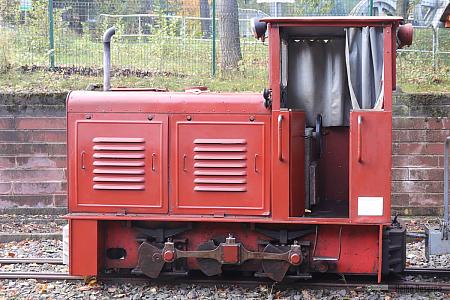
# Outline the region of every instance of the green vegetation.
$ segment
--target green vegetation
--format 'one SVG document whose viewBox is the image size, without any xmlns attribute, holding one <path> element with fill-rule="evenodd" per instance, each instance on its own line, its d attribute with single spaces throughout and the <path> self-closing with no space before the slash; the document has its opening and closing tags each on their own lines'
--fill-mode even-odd
<svg viewBox="0 0 450 300">
<path fill-rule="evenodd" d="M 112 49 L 112 66 L 121 75 L 113 77 L 112 82 L 113 86 L 146 87 L 163 87 L 172 90 L 181 90 L 185 87 L 200 85 L 205 85 L 215 91 L 260 91 L 267 86 L 268 46 L 249 38 L 241 38 L 242 59 L 235 71 L 225 76 L 219 72 L 215 79 L 211 78 L 212 40 L 202 38 L 201 22 L 194 19 L 168 18 L 167 12 L 157 10 L 152 12 L 159 16 L 150 19 L 139 19 L 103 17 L 101 13 L 138 13 L 146 10 L 144 2 L 114 1 L 100 1 L 96 11 L 92 13 L 96 21 L 83 20 L 78 22 L 73 16 L 82 15 L 81 11 L 85 6 L 59 7 L 54 9 L 55 31 L 55 53 L 56 71 L 44 71 L 49 66 L 47 0 L 33 0 L 33 9 L 25 19 L 18 9 L 19 1 L 12 1 L 10 5 L 0 1 L 0 91 L 65 91 L 85 88 L 89 83 L 101 83 L 102 51 L 101 35 L 106 28 L 114 24 L 118 29 L 118 34 L 113 38 Z M 406 50 L 422 50 L 422 52 L 400 52 L 397 61 L 397 72 L 398 86 L 405 92 L 448 92 L 450 88 L 450 57 L 448 53 L 439 54 L 433 61 L 432 28 L 415 30 L 414 45 Z M 291 15 L 307 14 L 306 8 L 319 13 L 329 13 L 334 1 L 310 0 L 303 0 L 292 6 L 285 6 L 291 11 Z M 439 51 L 450 51 L 450 30 L 439 29 Z M 241 8 L 255 8 L 253 1 L 239 1 Z M 220 61 L 221 49 L 217 49 L 217 61 Z M 260 5 L 259 9 L 268 10 L 268 5 Z M 174 8 L 170 8 L 176 16 L 182 15 L 177 13 Z M 353 4 L 347 1 L 349 9 Z"/>
<path fill-rule="evenodd" d="M 6 73 L 0 74 L 0 93 L 3 92 L 66 92 L 73 90 L 85 89 L 89 84 L 98 84 L 102 83 L 102 76 L 87 76 L 76 74 L 66 74 L 57 72 L 41 70 L 24 72 L 15 68 Z M 260 92 L 266 85 L 266 81 L 257 82 L 252 78 L 247 79 L 243 78 L 238 80 L 230 79 L 217 79 L 194 77 L 177 77 L 169 75 L 163 76 L 148 76 L 144 77 L 130 76 L 120 76 L 112 77 L 111 83 L 113 87 L 143 87 L 166 88 L 171 91 L 180 91 L 193 86 L 207 86 L 212 91 L 224 92 L 253 91 Z"/>
<path fill-rule="evenodd" d="M 405 48 L 406 52 L 401 52 L 397 54 L 397 78 L 399 85 L 405 91 L 409 90 L 423 92 L 450 92 L 450 56 L 447 52 L 450 51 L 450 30 L 441 28 L 438 31 L 439 51 L 448 51 L 444 53 L 437 54 L 433 64 L 433 33 L 431 28 L 422 29 L 417 27 L 414 32 L 413 46 Z M 422 50 L 422 52 L 409 52 L 412 50 Z"/>
<path fill-rule="evenodd" d="M 12 93 L 25 92 L 67 92 L 71 90 L 76 90 L 85 89 L 88 85 L 102 83 L 102 79 L 101 75 L 95 76 L 91 76 L 75 74 L 70 74 L 70 69 L 66 72 L 58 72 L 42 70 L 32 71 L 22 71 L 19 69 L 12 69 L 5 73 L 0 73 L 0 92 Z M 252 78 L 226 79 L 218 79 L 195 77 L 178 77 L 170 75 L 160 75 L 143 77 L 131 76 L 118 76 L 112 77 L 112 87 L 143 87 L 166 88 L 171 91 L 181 91 L 188 87 L 197 86 L 207 86 L 211 91 L 222 92 L 231 92 L 250 91 L 259 92 L 268 85 L 266 80 L 256 81 Z M 416 92 L 449 92 L 450 81 L 443 81 L 418 84 L 414 83 L 400 83 L 398 85 L 403 92 L 413 93 Z"/>
</svg>

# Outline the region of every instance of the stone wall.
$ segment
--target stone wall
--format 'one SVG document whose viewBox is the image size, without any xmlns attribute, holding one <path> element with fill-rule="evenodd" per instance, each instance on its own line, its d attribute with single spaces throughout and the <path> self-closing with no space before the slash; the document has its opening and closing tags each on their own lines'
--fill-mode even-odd
<svg viewBox="0 0 450 300">
<path fill-rule="evenodd" d="M 0 208 L 17 207 L 41 207 L 66 206 L 66 141 L 65 118 L 65 100 L 66 94 L 43 95 L 39 94 L 18 94 L 12 95 L 0 95 Z"/>
<path fill-rule="evenodd" d="M 443 167 L 444 139 L 450 135 L 450 122 L 448 118 L 450 113 L 450 94 L 399 94 L 394 97 L 393 122 L 393 130 L 392 203 L 400 214 L 428 214 L 433 215 L 442 213 L 443 197 Z"/>
<path fill-rule="evenodd" d="M 65 94 L 40 95 L 42 94 L 16 94 L 14 95 L 0 95 L 0 208 L 17 207 L 53 207 L 66 206 L 66 165 Z M 402 214 L 422 214 L 431 215 L 441 213 L 443 198 L 443 141 L 450 133 L 450 122 L 448 118 L 450 109 L 450 94 L 440 95 L 416 94 L 397 94 L 394 99 L 393 138 L 392 201 L 395 210 Z"/>
</svg>

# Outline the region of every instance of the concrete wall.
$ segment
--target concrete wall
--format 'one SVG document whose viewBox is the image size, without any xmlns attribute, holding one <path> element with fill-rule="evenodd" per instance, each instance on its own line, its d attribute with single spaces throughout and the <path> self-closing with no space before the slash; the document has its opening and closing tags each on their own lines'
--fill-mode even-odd
<svg viewBox="0 0 450 300">
<path fill-rule="evenodd" d="M 66 172 L 65 94 L 42 95 L 16 94 L 14 95 L 0 95 L 0 208 L 17 207 L 57 207 L 66 205 Z M 450 110 L 450 94 L 442 95 L 419 94 L 415 95 L 400 94 L 395 96 L 394 103 L 393 136 L 392 201 L 395 210 L 402 214 L 437 214 L 442 211 L 443 193 L 443 142 L 446 136 L 450 135 L 450 122 L 448 118 Z"/>
</svg>

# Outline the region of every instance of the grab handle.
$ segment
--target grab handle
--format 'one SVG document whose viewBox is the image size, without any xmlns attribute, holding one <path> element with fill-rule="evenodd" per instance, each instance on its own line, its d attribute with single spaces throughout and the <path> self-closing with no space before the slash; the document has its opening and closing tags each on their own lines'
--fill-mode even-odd
<svg viewBox="0 0 450 300">
<path fill-rule="evenodd" d="M 278 155 L 279 161 L 283 161 L 282 148 L 282 123 L 283 117 L 284 116 L 280 115 L 278 117 Z"/>
<path fill-rule="evenodd" d="M 357 152 L 358 162 L 361 163 L 362 161 L 362 116 L 359 115 L 357 119 L 357 135 L 358 133 L 357 142 Z"/>
<path fill-rule="evenodd" d="M 155 165 L 156 153 L 152 153 L 152 161 L 151 159 L 152 167 L 152 171 L 155 172 L 156 170 Z"/>
<path fill-rule="evenodd" d="M 81 169 L 84 169 L 82 170 L 86 169 L 85 164 L 85 156 L 86 152 L 84 151 L 83 151 L 81 153 Z"/>
<path fill-rule="evenodd" d="M 187 156 L 185 153 L 183 156 L 183 171 L 186 172 L 187 172 L 186 163 Z"/>
</svg>

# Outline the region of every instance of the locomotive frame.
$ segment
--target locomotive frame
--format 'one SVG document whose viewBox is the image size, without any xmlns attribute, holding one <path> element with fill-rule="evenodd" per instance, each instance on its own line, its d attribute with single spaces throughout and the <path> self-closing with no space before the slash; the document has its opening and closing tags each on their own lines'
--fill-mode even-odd
<svg viewBox="0 0 450 300">
<path fill-rule="evenodd" d="M 210 276 L 219 274 L 226 270 L 248 271 L 280 281 L 287 275 L 305 279 L 315 272 L 375 275 L 380 282 L 383 274 L 402 271 L 405 264 L 405 230 L 397 223 L 391 224 L 390 196 L 391 180 L 392 91 L 395 87 L 395 62 L 397 41 L 404 33 L 399 27 L 402 19 L 397 17 L 303 17 L 299 18 L 270 18 L 260 21 L 267 24 L 269 39 L 269 87 L 262 96 L 258 94 L 172 93 L 141 89 L 108 89 L 104 92 L 92 91 L 70 92 L 67 101 L 68 181 L 69 187 L 70 273 L 74 275 L 97 275 L 109 270 L 137 273 L 156 278 L 162 272 L 181 273 L 197 269 Z M 383 106 L 379 109 L 353 109 L 348 112 L 348 123 L 340 126 L 322 126 L 322 116 L 317 118 L 316 135 L 306 136 L 308 117 L 306 112 L 286 104 L 286 92 L 283 88 L 283 40 L 296 40 L 303 29 L 317 31 L 321 41 L 335 38 L 329 34 L 337 31 L 340 39 L 344 28 L 360 28 L 379 27 L 383 38 Z M 311 168 L 306 160 L 308 139 L 313 140 L 312 154 L 319 163 Z M 110 43 L 111 33 L 104 42 Z"/>
</svg>

